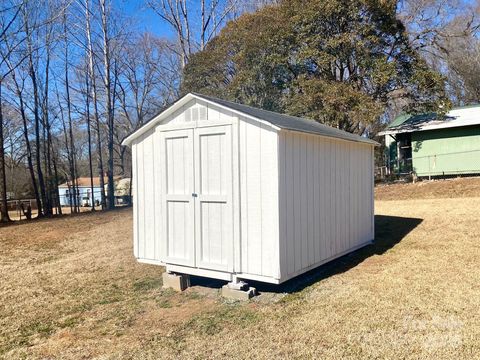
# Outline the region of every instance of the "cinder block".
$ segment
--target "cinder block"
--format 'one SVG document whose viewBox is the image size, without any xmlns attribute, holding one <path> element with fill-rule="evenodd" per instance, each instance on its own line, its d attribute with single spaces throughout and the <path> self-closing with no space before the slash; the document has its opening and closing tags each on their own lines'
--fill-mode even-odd
<svg viewBox="0 0 480 360">
<path fill-rule="evenodd" d="M 227 285 L 224 285 L 221 292 L 222 296 L 229 299 L 244 301 L 248 301 L 252 297 L 257 295 L 256 289 L 252 287 L 250 287 L 246 290 L 240 290 L 232 288 Z"/>
<path fill-rule="evenodd" d="M 171 288 L 177 291 L 183 291 L 189 287 L 190 285 L 190 276 L 185 274 L 176 274 L 172 273 L 164 272 L 162 276 L 163 280 L 163 288 Z"/>
</svg>

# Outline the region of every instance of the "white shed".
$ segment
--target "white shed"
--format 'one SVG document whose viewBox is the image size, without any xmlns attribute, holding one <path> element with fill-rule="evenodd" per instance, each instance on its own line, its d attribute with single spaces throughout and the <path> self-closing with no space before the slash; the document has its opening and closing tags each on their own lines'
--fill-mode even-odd
<svg viewBox="0 0 480 360">
<path fill-rule="evenodd" d="M 308 120 L 267 111 L 198 94 L 188 94 L 125 139 L 123 144 L 132 147 L 133 165 L 134 233 L 134 256 L 141 262 L 166 266 L 167 271 L 227 280 L 248 279 L 278 284 L 327 262 L 371 243 L 374 238 L 373 169 L 375 141 Z"/>
</svg>

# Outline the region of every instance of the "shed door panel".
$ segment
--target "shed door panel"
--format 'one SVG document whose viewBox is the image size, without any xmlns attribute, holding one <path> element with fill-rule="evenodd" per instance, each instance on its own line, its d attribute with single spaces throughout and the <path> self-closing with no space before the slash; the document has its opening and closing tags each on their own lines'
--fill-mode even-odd
<svg viewBox="0 0 480 360">
<path fill-rule="evenodd" d="M 195 203 L 196 241 L 196 267 L 227 271 L 233 271 L 233 230 L 232 195 L 232 147 L 231 126 L 218 126 L 195 129 L 195 186 L 197 197 Z"/>
<path fill-rule="evenodd" d="M 163 216 L 164 246 L 165 262 L 173 263 L 181 265 L 194 266 L 195 262 L 194 255 L 194 199 L 191 195 L 194 191 L 193 137 L 193 129 L 174 131 L 162 132 L 161 139 L 161 162 L 164 166 L 162 173 L 162 196 Z"/>
</svg>

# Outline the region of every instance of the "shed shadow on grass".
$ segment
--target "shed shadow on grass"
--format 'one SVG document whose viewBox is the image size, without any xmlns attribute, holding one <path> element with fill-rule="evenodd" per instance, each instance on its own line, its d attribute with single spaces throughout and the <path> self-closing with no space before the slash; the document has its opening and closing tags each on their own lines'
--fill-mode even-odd
<svg viewBox="0 0 480 360">
<path fill-rule="evenodd" d="M 375 215 L 375 240 L 372 244 L 318 267 L 304 274 L 298 276 L 282 284 L 278 285 L 271 284 L 253 281 L 248 281 L 249 284 L 257 289 L 260 293 L 264 292 L 277 293 L 293 293 L 301 291 L 305 288 L 317 282 L 334 275 L 342 273 L 356 266 L 371 256 L 383 254 L 400 242 L 403 238 L 420 224 L 424 220 L 417 218 L 410 218 L 380 215 Z M 220 288 L 227 282 L 223 281 L 193 276 L 191 276 L 191 286 L 202 286 L 212 288 Z"/>
<path fill-rule="evenodd" d="M 260 283 L 251 284 L 256 286 L 259 292 L 289 293 L 298 292 L 311 285 L 328 277 L 348 271 L 373 255 L 382 255 L 397 244 L 423 221 L 423 219 L 379 215 L 375 215 L 375 239 L 373 243 L 318 267 L 304 274 L 298 276 L 280 285 L 275 285 Z"/>
</svg>

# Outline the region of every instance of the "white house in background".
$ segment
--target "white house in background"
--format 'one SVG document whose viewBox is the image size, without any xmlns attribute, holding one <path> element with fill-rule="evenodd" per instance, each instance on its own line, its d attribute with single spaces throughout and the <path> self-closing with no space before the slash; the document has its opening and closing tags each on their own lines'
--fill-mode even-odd
<svg viewBox="0 0 480 360">
<path fill-rule="evenodd" d="M 76 179 L 77 191 L 77 204 L 81 206 L 91 206 L 93 201 L 95 201 L 95 204 L 99 205 L 101 201 L 101 194 L 100 177 L 93 177 L 93 195 L 92 197 L 91 178 L 89 177 L 80 177 Z M 70 181 L 69 181 L 58 186 L 60 202 L 61 206 L 67 206 L 74 205 L 74 195 L 72 185 Z M 104 177 L 105 191 L 107 191 L 108 178 Z"/>
<path fill-rule="evenodd" d="M 91 177 L 80 177 L 76 179 L 77 189 L 77 204 L 81 206 L 91 206 L 92 202 L 94 201 L 96 205 L 100 205 L 101 201 L 101 192 L 100 177 L 93 177 L 93 195 L 92 197 Z M 130 178 L 122 178 L 119 176 L 114 176 L 115 193 L 114 193 L 117 204 L 127 204 L 130 193 Z M 71 182 L 67 182 L 58 186 L 61 206 L 69 206 L 74 204 L 73 191 Z M 104 177 L 104 181 L 105 195 L 108 196 L 108 177 Z"/>
<path fill-rule="evenodd" d="M 198 94 L 188 94 L 125 139 L 123 144 L 133 147 L 134 253 L 139 262 L 165 265 L 168 272 L 196 275 L 232 281 L 248 279 L 278 284 L 318 266 L 371 243 L 374 238 L 373 167 L 376 142 L 308 120 L 258 109 Z"/>
<path fill-rule="evenodd" d="M 90 177 L 81 177 L 76 179 L 77 187 L 77 204 L 81 206 L 91 206 L 94 198 L 96 204 L 99 204 L 101 200 L 101 194 L 100 177 L 93 177 L 93 197 L 92 194 L 91 181 Z M 74 204 L 74 195 L 72 186 L 71 182 L 67 182 L 58 186 L 59 195 L 60 201 L 61 206 L 69 206 Z M 108 182 L 108 178 L 104 179 L 106 185 Z"/>
</svg>

